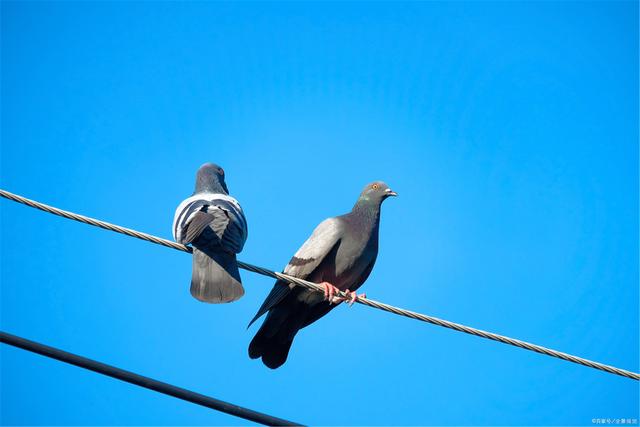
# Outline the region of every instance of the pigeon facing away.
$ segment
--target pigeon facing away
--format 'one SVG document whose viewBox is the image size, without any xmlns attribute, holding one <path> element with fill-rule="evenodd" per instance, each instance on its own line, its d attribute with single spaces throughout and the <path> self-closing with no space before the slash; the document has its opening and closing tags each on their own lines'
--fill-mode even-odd
<svg viewBox="0 0 640 427">
<path fill-rule="evenodd" d="M 263 364 L 272 369 L 278 368 L 285 362 L 294 338 L 298 331 L 321 318 L 340 303 L 341 299 L 334 296 L 337 290 L 348 292 L 351 305 L 357 299 L 355 291 L 366 281 L 373 268 L 378 253 L 378 237 L 381 203 L 390 196 L 398 196 L 383 182 L 374 182 L 365 187 L 355 205 L 350 213 L 323 221 L 293 257 L 283 272 L 289 275 L 321 284 L 325 287 L 325 294 L 292 285 L 279 279 L 249 325 L 268 312 L 266 319 L 249 345 L 249 355 L 251 359 L 262 358 Z"/>
<path fill-rule="evenodd" d="M 228 195 L 223 168 L 211 163 L 206 163 L 200 167 L 197 173 L 195 190 L 192 196 L 183 201 L 176 210 L 173 225 L 173 235 L 176 242 L 183 244 L 191 244 L 193 248 L 191 291 L 192 296 L 201 301 L 211 303 L 221 303 L 235 301 L 244 295 L 237 263 L 236 256 L 242 249 L 247 237 L 247 222 L 241 207 L 236 199 Z"/>
</svg>

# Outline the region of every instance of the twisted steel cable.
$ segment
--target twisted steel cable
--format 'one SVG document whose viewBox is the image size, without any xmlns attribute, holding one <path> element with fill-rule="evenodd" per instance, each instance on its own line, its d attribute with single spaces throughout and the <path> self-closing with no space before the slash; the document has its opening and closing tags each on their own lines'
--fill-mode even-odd
<svg viewBox="0 0 640 427">
<path fill-rule="evenodd" d="M 521 348 L 589 367 L 636 380 L 640 380 L 640 374 L 583 358 L 534 344 L 478 329 L 419 313 L 404 309 L 363 297 L 357 297 L 355 302 L 364 305 L 405 317 L 425 322 Z M 162 238 L 127 228 L 53 207 L 0 189 L 0 196 L 19 203 L 56 215 L 140 239 L 185 252 L 193 252 L 190 247 Z M 238 260 L 238 266 L 243 269 L 266 276 L 283 280 L 295 285 L 324 293 L 324 288 L 318 284 L 243 262 Z M 340 292 L 339 296 L 344 298 L 348 297 L 346 293 Z"/>
</svg>

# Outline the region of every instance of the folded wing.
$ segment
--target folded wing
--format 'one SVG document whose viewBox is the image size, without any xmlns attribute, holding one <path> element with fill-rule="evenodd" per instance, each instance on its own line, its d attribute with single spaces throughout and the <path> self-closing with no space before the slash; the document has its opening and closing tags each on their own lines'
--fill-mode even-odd
<svg viewBox="0 0 640 427">
<path fill-rule="evenodd" d="M 207 237 L 206 242 L 200 242 L 207 245 L 220 246 L 224 250 L 231 253 L 240 253 L 248 236 L 247 223 L 243 212 L 237 201 L 231 197 L 218 194 L 211 195 L 198 195 L 185 200 L 176 211 L 173 227 L 174 239 L 178 242 L 184 244 L 198 244 L 199 237 Z M 208 233 L 202 234 L 209 227 L 213 233 L 213 237 Z"/>
<path fill-rule="evenodd" d="M 285 268 L 283 273 L 299 278 L 304 279 L 312 273 L 320 264 L 323 260 L 340 241 L 342 226 L 340 219 L 336 218 L 329 218 L 318 225 L 312 234 L 291 259 Z M 284 281 L 279 280 L 275 284 L 270 293 L 265 300 L 254 317 L 249 324 L 249 326 L 283 299 L 290 291 L 295 286 Z"/>
</svg>

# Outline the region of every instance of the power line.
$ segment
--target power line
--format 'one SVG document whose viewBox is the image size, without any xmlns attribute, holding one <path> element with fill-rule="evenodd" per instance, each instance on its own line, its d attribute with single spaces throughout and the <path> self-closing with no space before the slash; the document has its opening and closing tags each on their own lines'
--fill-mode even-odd
<svg viewBox="0 0 640 427">
<path fill-rule="evenodd" d="M 437 318 L 397 307 L 370 299 L 358 297 L 355 302 L 371 307 L 398 315 L 425 322 L 514 346 L 589 367 L 636 380 L 640 380 L 640 374 L 583 358 L 534 344 Z M 0 189 L 0 196 L 19 203 L 56 215 L 154 243 L 185 252 L 192 252 L 191 248 L 156 236 L 130 229 L 92 218 L 56 208 L 12 193 L 5 190 Z M 243 269 L 263 275 L 286 281 L 290 283 L 320 292 L 325 290 L 318 284 L 250 264 L 238 261 L 238 266 Z M 340 292 L 340 296 L 347 297 L 344 292 Z"/>
<path fill-rule="evenodd" d="M 127 382 L 142 387 L 231 415 L 261 424 L 272 426 L 300 426 L 301 424 L 275 417 L 220 400 L 182 388 L 147 377 L 106 364 L 33 341 L 4 332 L 0 332 L 0 342 L 51 358 Z"/>
</svg>

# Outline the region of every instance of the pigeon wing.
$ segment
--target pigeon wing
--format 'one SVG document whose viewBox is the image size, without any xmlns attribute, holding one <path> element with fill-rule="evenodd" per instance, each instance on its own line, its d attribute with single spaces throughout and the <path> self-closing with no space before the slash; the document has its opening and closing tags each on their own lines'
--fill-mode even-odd
<svg viewBox="0 0 640 427">
<path fill-rule="evenodd" d="M 285 268 L 283 273 L 299 278 L 304 279 L 312 273 L 320 264 L 325 257 L 340 241 L 342 233 L 342 222 L 337 218 L 329 218 L 318 225 L 310 237 L 295 254 Z M 289 283 L 281 280 L 278 280 L 252 320 L 249 324 L 248 327 L 269 310 L 283 300 L 295 285 Z"/>
<path fill-rule="evenodd" d="M 199 237 L 204 236 L 203 232 L 209 227 L 213 233 L 205 233 L 209 244 L 222 246 L 229 253 L 239 253 L 242 249 L 247 237 L 247 224 L 242 210 L 235 204 L 222 200 L 209 200 L 201 199 L 193 202 L 185 207 L 181 216 L 182 220 L 177 222 L 174 226 L 177 241 L 184 244 L 194 243 Z"/>
<path fill-rule="evenodd" d="M 221 200 L 215 200 L 212 205 L 208 206 L 207 212 L 214 216 L 214 220 L 211 224 L 211 228 L 220 239 L 222 247 L 226 250 L 233 253 L 237 253 L 241 252 L 247 237 L 247 225 L 243 212 L 234 205 L 228 202 Z"/>
<path fill-rule="evenodd" d="M 213 222 L 215 218 L 214 215 L 208 213 L 204 211 L 198 211 L 194 213 L 190 220 L 186 225 L 185 236 L 183 240 L 183 244 L 190 244 L 199 237 L 206 227 Z"/>
</svg>

